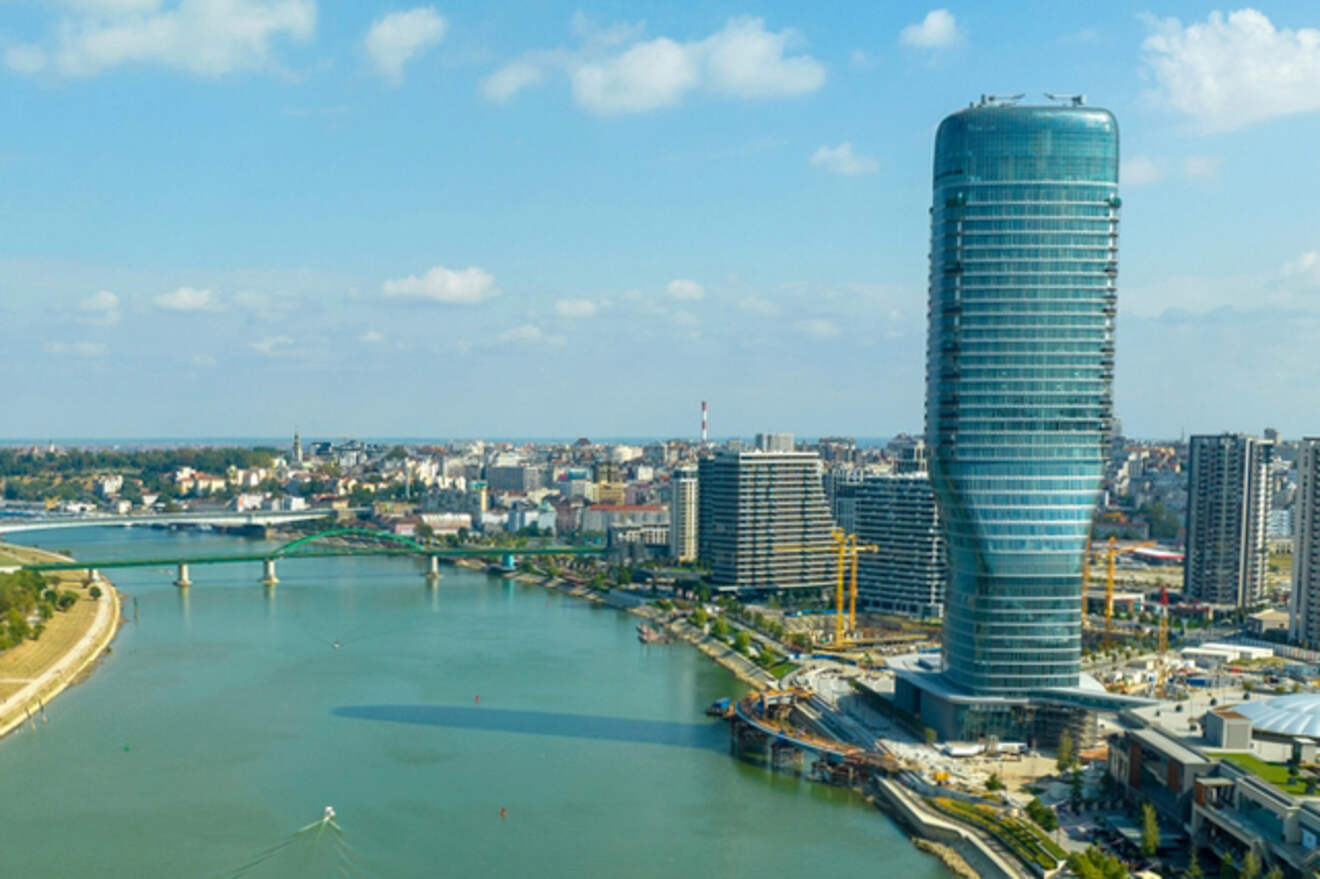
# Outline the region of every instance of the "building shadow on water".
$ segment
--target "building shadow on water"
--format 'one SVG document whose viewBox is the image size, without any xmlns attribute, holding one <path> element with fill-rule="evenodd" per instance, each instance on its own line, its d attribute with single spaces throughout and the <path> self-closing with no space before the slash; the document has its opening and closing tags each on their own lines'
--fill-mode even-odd
<svg viewBox="0 0 1320 879">
<path fill-rule="evenodd" d="M 728 752 L 728 733 L 720 722 L 689 723 L 550 712 L 512 710 L 471 706 L 419 705 L 362 705 L 336 707 L 331 712 L 333 716 L 397 723 L 584 739 L 635 742 L 701 749 L 724 753 Z"/>
</svg>

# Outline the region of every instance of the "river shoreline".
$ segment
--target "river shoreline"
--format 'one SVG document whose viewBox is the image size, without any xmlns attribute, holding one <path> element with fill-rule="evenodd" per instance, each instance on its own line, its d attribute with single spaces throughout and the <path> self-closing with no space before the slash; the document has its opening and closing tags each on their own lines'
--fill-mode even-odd
<svg viewBox="0 0 1320 879">
<path fill-rule="evenodd" d="M 111 582 L 102 580 L 102 598 L 98 600 L 95 616 L 85 632 L 61 655 L 55 658 L 21 689 L 0 701 L 0 739 L 29 722 L 66 689 L 87 679 L 97 662 L 104 656 L 122 623 L 120 595 Z M 72 561 L 67 557 L 33 547 L 19 546 L 17 548 L 57 561 Z"/>
</svg>

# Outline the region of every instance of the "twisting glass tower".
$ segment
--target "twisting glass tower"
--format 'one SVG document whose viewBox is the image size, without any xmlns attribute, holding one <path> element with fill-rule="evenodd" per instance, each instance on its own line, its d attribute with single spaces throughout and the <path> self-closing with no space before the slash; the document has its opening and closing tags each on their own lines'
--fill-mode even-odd
<svg viewBox="0 0 1320 879">
<path fill-rule="evenodd" d="M 945 675 L 973 693 L 1010 695 L 1079 685 L 1083 554 L 1100 485 L 1111 410 L 1119 200 L 1117 123 L 1109 111 L 1079 106 L 1019 106 L 983 99 L 981 104 L 951 115 L 939 127 L 934 158 L 926 417 L 931 472 L 944 525 L 950 563 L 944 631 Z"/>
</svg>

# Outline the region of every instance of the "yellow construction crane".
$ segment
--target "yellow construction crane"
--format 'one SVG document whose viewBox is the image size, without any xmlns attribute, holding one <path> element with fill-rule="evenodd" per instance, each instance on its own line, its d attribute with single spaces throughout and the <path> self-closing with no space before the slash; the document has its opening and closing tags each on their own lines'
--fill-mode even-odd
<svg viewBox="0 0 1320 879">
<path fill-rule="evenodd" d="M 853 632 L 857 632 L 856 613 L 856 608 L 858 593 L 858 586 L 857 582 L 859 563 L 859 553 L 864 552 L 879 552 L 879 546 L 872 544 L 861 544 L 856 534 L 847 535 L 851 544 L 848 551 L 851 556 L 851 577 L 849 603 L 848 628 Z"/>
<path fill-rule="evenodd" d="M 1107 541 L 1106 554 L 1106 568 L 1104 602 L 1104 647 L 1110 647 L 1112 639 L 1112 626 L 1116 573 L 1116 559 L 1118 555 L 1127 554 L 1138 549 L 1155 545 L 1155 541 L 1148 541 L 1124 547 L 1120 549 L 1114 536 L 1110 536 Z M 1091 544 L 1088 537 L 1087 547 L 1083 559 L 1083 575 L 1084 591 L 1089 592 L 1090 577 Z"/>
<path fill-rule="evenodd" d="M 804 545 L 776 546 L 774 552 L 830 552 L 836 554 L 835 610 L 833 632 L 833 645 L 842 646 L 846 642 L 845 625 L 855 630 L 856 622 L 855 614 L 857 594 L 857 562 L 860 552 L 877 552 L 879 547 L 869 544 L 860 544 L 855 534 L 849 534 L 836 527 L 831 532 L 832 546 Z M 846 621 L 844 612 L 845 578 L 849 557 L 852 561 L 849 613 Z"/>
<path fill-rule="evenodd" d="M 1166 683 L 1167 677 L 1166 656 L 1168 648 L 1168 598 L 1167 587 L 1161 582 L 1160 587 L 1160 610 L 1158 632 L 1157 694 L 1161 699 L 1166 698 Z"/>
</svg>

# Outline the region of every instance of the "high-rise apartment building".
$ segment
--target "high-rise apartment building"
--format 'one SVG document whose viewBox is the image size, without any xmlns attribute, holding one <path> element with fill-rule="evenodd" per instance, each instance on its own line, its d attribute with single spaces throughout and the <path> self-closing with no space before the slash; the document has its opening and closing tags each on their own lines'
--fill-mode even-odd
<svg viewBox="0 0 1320 879">
<path fill-rule="evenodd" d="M 762 451 L 775 452 L 791 452 L 795 450 L 795 434 L 782 432 L 756 433 L 755 440 L 756 448 Z"/>
<path fill-rule="evenodd" d="M 1183 597 L 1216 605 L 1248 607 L 1263 599 L 1268 556 L 1267 526 L 1272 497 L 1270 471 L 1274 444 L 1248 435 L 1226 434 L 1216 435 L 1193 435 L 1189 441 L 1188 500 L 1186 527 L 1186 560 L 1184 575 Z"/>
<path fill-rule="evenodd" d="M 1118 128 L 1109 111 L 1081 106 L 1018 106 L 989 100 L 944 119 L 935 138 L 925 437 L 951 564 L 945 599 L 943 654 L 947 679 L 976 694 L 1015 694 L 1077 686 L 1080 678 L 1082 557 L 1099 493 L 1112 409 L 1118 232 Z"/>
<path fill-rule="evenodd" d="M 711 567 L 710 581 L 721 589 L 761 592 L 789 589 L 821 589 L 833 584 L 833 555 L 819 550 L 830 548 L 831 519 L 822 488 L 820 462 L 816 453 L 804 452 L 723 451 L 699 464 L 699 557 Z"/>
<path fill-rule="evenodd" d="M 857 510 L 859 491 L 865 476 L 865 471 L 859 467 L 845 466 L 836 466 L 825 472 L 823 479 L 824 493 L 835 525 L 847 533 L 855 533 L 857 529 Z"/>
<path fill-rule="evenodd" d="M 1320 437 L 1303 438 L 1298 448 L 1297 469 L 1297 490 L 1294 503 L 1294 541 L 1290 619 L 1290 636 L 1294 641 L 1314 650 L 1320 643 Z"/>
<path fill-rule="evenodd" d="M 698 553 L 699 489 L 698 470 L 692 466 L 675 469 L 670 481 L 670 554 L 673 560 L 682 563 L 695 561 Z"/>
<path fill-rule="evenodd" d="M 858 603 L 867 611 L 905 614 L 927 619 L 941 617 L 943 610 L 944 585 L 947 572 L 944 543 L 933 489 L 928 475 L 923 472 L 868 477 L 857 489 L 856 532 L 861 543 L 877 546 L 877 551 L 860 554 L 858 568 Z"/>
</svg>

